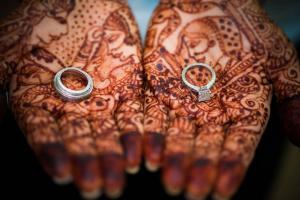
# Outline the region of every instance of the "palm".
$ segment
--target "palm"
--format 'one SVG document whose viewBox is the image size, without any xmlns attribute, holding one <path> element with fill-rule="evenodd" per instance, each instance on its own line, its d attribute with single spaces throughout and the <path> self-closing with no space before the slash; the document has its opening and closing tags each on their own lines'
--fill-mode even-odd
<svg viewBox="0 0 300 200">
<path fill-rule="evenodd" d="M 197 4 L 189 3 L 161 4 L 156 10 L 148 33 L 147 44 L 144 59 L 149 86 L 147 94 L 145 124 L 146 138 L 146 156 L 149 168 L 154 169 L 158 167 L 164 154 L 163 169 L 163 180 L 168 190 L 172 193 L 180 192 L 187 180 L 186 190 L 191 198 L 198 198 L 206 196 L 212 189 L 217 196 L 227 198 L 233 194 L 243 177 L 247 167 L 251 161 L 256 147 L 269 117 L 272 89 L 271 80 L 279 100 L 299 93 L 299 67 L 295 52 L 282 33 L 267 17 L 258 5 L 251 1 L 245 3 L 237 1 L 225 5 L 210 3 L 201 3 Z M 198 102 L 196 93 L 192 91 L 182 83 L 181 72 L 186 65 L 198 62 L 206 63 L 214 67 L 218 79 L 212 89 L 213 98 L 206 102 Z M 187 72 L 188 81 L 195 85 L 203 86 L 210 80 L 211 74 L 203 68 L 193 68 Z M 277 37 L 277 45 L 270 40 L 270 35 Z M 188 166 L 192 166 L 191 171 L 187 173 Z M 290 71 L 298 76 L 289 76 Z"/>
<path fill-rule="evenodd" d="M 102 1 L 96 4 L 91 1 L 87 3 L 80 3 L 73 5 L 72 1 L 68 2 L 71 10 L 58 12 L 63 6 L 58 2 L 29 3 L 27 11 L 44 8 L 47 13 L 49 7 L 54 7 L 51 13 L 55 16 L 39 16 L 44 18 L 32 27 L 33 31 L 27 35 L 27 39 L 23 39 L 24 49 L 30 51 L 10 54 L 17 61 L 10 84 L 10 97 L 12 108 L 17 119 L 32 146 L 41 160 L 47 172 L 58 181 L 62 181 L 72 175 L 75 182 L 82 191 L 94 195 L 103 185 L 110 196 L 119 195 L 124 183 L 124 169 L 125 165 L 129 172 L 135 172 L 138 168 L 141 153 L 140 140 L 140 135 L 142 131 L 142 105 L 141 101 L 142 83 L 140 56 L 141 47 L 137 30 L 129 9 L 125 4 Z M 61 69 L 70 66 L 81 68 L 92 76 L 94 84 L 94 90 L 88 99 L 78 102 L 71 102 L 62 100 L 55 91 L 52 84 L 55 73 Z M 84 81 L 75 76 L 66 76 L 63 80 L 66 86 L 73 89 L 84 87 Z M 23 35 L 12 35 L 12 39 Z M 60 3 L 69 5 L 67 1 Z M 120 137 L 124 146 L 124 153 L 121 142 Z M 122 159 L 125 152 L 126 160 Z M 3 29 L 9 26 L 3 25 Z M 15 46 L 16 49 L 21 47 Z"/>
</svg>

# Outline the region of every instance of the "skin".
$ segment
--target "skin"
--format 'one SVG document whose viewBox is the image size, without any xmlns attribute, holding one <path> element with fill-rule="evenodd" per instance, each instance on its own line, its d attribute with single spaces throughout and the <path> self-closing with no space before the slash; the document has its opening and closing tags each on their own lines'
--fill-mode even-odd
<svg viewBox="0 0 300 200">
<path fill-rule="evenodd" d="M 257 146 L 267 124 L 270 113 L 270 103 L 274 92 L 281 106 L 283 117 L 289 118 L 283 122 L 286 130 L 296 144 L 299 140 L 299 117 L 300 69 L 296 51 L 283 33 L 269 18 L 257 1 L 251 0 L 222 1 L 216 0 L 161 0 L 152 17 L 147 36 L 143 59 L 147 80 L 146 101 L 145 99 L 144 141 L 146 164 L 147 168 L 153 171 L 162 166 L 162 180 L 167 192 L 173 195 L 185 190 L 188 199 L 204 199 L 211 193 L 215 199 L 229 199 L 237 190 L 253 157 Z M 211 65 L 216 72 L 217 80 L 211 90 L 213 96 L 208 102 L 197 102 L 197 93 L 185 86 L 181 79 L 181 72 L 185 66 L 197 62 L 201 62 Z M 187 79 L 195 85 L 203 86 L 210 80 L 211 74 L 207 69 L 193 68 L 187 72 Z"/>
<path fill-rule="evenodd" d="M 18 123 L 47 173 L 58 183 L 64 183 L 72 178 L 84 197 L 89 198 L 99 197 L 102 187 L 108 196 L 114 198 L 120 195 L 125 183 L 125 168 L 130 174 L 138 171 L 141 158 L 141 135 L 143 131 L 143 113 L 142 84 L 141 47 L 139 35 L 136 24 L 129 8 L 125 1 L 72 0 L 68 1 L 43 1 L 25 1 L 23 5 L 4 21 L 0 25 L 1 58 L 0 83 L 1 88 L 9 87 L 10 105 Z M 94 90 L 88 99 L 77 102 L 65 101 L 56 93 L 52 82 L 56 72 L 70 66 L 81 68 L 92 76 L 94 83 Z M 85 82 L 81 77 L 66 74 L 62 79 L 66 86 L 75 90 L 85 87 Z"/>
<path fill-rule="evenodd" d="M 299 106 L 299 65 L 295 51 L 282 32 L 271 22 L 256 1 L 198 1 L 184 0 L 162 1 L 154 13 L 148 33 L 144 56 L 145 69 L 147 76 L 147 87 L 145 103 L 146 118 L 143 125 L 141 47 L 136 25 L 128 7 L 123 1 L 78 0 L 74 1 L 27 1 L 0 24 L 0 89 L 8 87 L 10 92 L 10 104 L 17 120 L 46 171 L 57 183 L 62 183 L 72 177 L 85 198 L 93 198 L 98 196 L 102 187 L 111 198 L 119 196 L 124 185 L 124 169 L 132 173 L 138 170 L 141 152 L 141 136 L 145 128 L 144 147 L 147 166 L 151 171 L 163 166 L 162 178 L 168 192 L 175 194 L 185 188 L 189 199 L 202 199 L 212 192 L 217 199 L 230 198 L 237 189 L 250 163 L 269 116 L 271 95 L 274 91 L 281 105 L 282 116 L 291 119 L 283 121 L 286 132 L 295 143 L 299 143 Z M 93 77 L 95 88 L 90 98 L 84 101 L 76 102 L 63 101 L 55 92 L 52 83 L 53 77 L 58 70 L 70 66 L 75 66 L 83 69 Z M 184 86 L 179 77 L 184 65 L 198 61 L 207 63 L 214 67 L 217 74 L 217 81 L 212 89 L 213 98 L 207 102 L 197 102 L 197 94 Z M 210 73 L 206 69 L 188 71 L 187 79 L 195 85 L 205 85 L 210 79 Z M 84 87 L 84 80 L 77 76 L 67 75 L 62 80 L 68 88 L 77 89 Z"/>
</svg>

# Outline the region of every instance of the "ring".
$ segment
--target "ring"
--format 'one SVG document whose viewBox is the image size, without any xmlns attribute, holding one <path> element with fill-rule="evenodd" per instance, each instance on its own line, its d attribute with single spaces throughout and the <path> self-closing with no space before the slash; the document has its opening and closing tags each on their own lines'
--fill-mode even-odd
<svg viewBox="0 0 300 200">
<path fill-rule="evenodd" d="M 209 99 L 212 97 L 210 89 L 214 84 L 216 80 L 216 74 L 212 67 L 204 63 L 195 63 L 189 65 L 182 70 L 182 79 L 185 85 L 195 91 L 198 92 L 198 100 L 199 102 L 211 100 Z M 186 74 L 189 69 L 193 68 L 194 67 L 202 67 L 206 68 L 211 72 L 212 76 L 212 78 L 206 85 L 202 86 L 197 86 L 190 83 L 186 78 Z"/>
<path fill-rule="evenodd" d="M 82 70 L 78 68 L 72 67 L 68 67 L 70 68 L 65 68 L 57 72 L 55 76 L 53 81 L 54 85 L 54 87 L 57 92 L 63 99 L 71 101 L 75 101 L 84 99 L 88 97 L 91 93 L 93 89 L 93 80 L 89 74 Z M 63 83 L 61 79 L 62 74 L 66 72 L 78 74 L 84 78 L 87 82 L 87 83 L 86 87 L 80 90 L 73 90 L 66 87 Z"/>
</svg>

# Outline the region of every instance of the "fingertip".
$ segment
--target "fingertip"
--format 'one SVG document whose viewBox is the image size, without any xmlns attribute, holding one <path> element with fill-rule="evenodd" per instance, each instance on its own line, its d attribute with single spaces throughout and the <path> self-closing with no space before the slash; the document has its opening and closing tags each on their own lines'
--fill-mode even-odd
<svg viewBox="0 0 300 200">
<path fill-rule="evenodd" d="M 142 145 L 141 136 L 140 134 L 136 132 L 131 132 L 133 133 L 126 133 L 121 136 L 121 140 L 124 150 L 125 157 L 126 163 L 126 171 L 131 174 L 134 174 L 138 172 L 141 161 L 142 153 Z"/>
<path fill-rule="evenodd" d="M 144 138 L 144 145 L 145 161 L 146 159 L 145 165 L 148 170 L 152 172 L 157 171 L 159 168 L 161 164 L 163 158 L 163 154 L 164 148 L 165 139 L 163 135 L 158 133 L 147 133 Z"/>
<path fill-rule="evenodd" d="M 123 191 L 120 189 L 116 190 L 108 190 L 106 191 L 106 195 L 111 199 L 116 199 L 120 197 L 122 195 Z"/>
<path fill-rule="evenodd" d="M 230 199 L 235 193 L 239 187 L 244 177 L 246 168 L 245 167 L 238 158 L 222 158 L 219 164 L 218 170 L 218 175 L 215 186 L 214 192 L 214 196 L 219 199 Z"/>
<path fill-rule="evenodd" d="M 140 168 L 141 167 L 138 166 L 134 167 L 128 167 L 127 166 L 126 171 L 128 174 L 133 174 L 131 175 L 136 174 L 139 172 Z"/>
<path fill-rule="evenodd" d="M 216 172 L 217 170 L 215 165 L 209 159 L 201 158 L 203 159 L 198 159 L 193 162 L 191 169 L 189 172 L 189 178 L 187 186 L 186 196 L 193 200 L 196 199 L 205 199 L 205 198 L 210 192 L 212 188 L 212 186 L 216 178 Z"/>
<path fill-rule="evenodd" d="M 147 160 L 145 162 L 145 166 L 147 170 L 151 172 L 155 172 L 159 170 L 158 169 L 161 167 L 157 164 L 155 164 Z"/>
<path fill-rule="evenodd" d="M 168 195 L 173 196 L 177 196 L 178 195 L 182 192 L 182 188 L 178 187 L 171 186 L 165 185 L 165 190 Z"/>
<path fill-rule="evenodd" d="M 167 193 L 171 195 L 177 195 L 182 192 L 185 183 L 186 173 L 186 155 L 182 154 L 174 154 L 170 155 L 166 155 L 163 166 L 163 176 L 162 174 L 163 183 Z"/>
<path fill-rule="evenodd" d="M 213 194 L 212 197 L 213 200 L 228 200 L 231 198 L 226 198 L 216 195 L 218 194 Z"/>
<path fill-rule="evenodd" d="M 66 150 L 63 144 L 58 142 L 56 143 L 50 143 L 37 145 L 37 155 L 43 167 L 48 174 L 53 178 L 54 182 L 60 185 L 69 184 L 72 180 L 70 159 Z"/>
<path fill-rule="evenodd" d="M 92 196 L 98 193 L 96 192 L 101 188 L 103 183 L 101 175 L 101 168 L 100 168 L 98 159 L 95 156 L 91 155 L 73 155 L 72 158 L 72 164 L 74 181 L 76 185 L 82 193 L 82 194 L 86 194 L 86 196 Z"/>
<path fill-rule="evenodd" d="M 105 192 L 108 197 L 112 198 L 116 198 L 120 195 L 122 194 L 123 189 L 125 185 L 125 165 L 123 156 L 117 153 L 106 153 L 102 155 L 101 156 L 101 163 L 103 171 L 104 185 Z"/>
<path fill-rule="evenodd" d="M 99 198 L 102 194 L 101 190 L 99 189 L 95 189 L 97 190 L 86 192 L 87 191 L 83 191 L 80 193 L 83 199 L 92 200 L 90 199 L 95 199 Z"/>
<path fill-rule="evenodd" d="M 288 99 L 287 99 L 280 104 L 280 108 L 279 110 L 281 114 L 280 116 L 281 124 L 281 131 L 288 137 L 291 142 L 292 143 L 297 146 L 300 147 L 300 133 L 299 135 L 300 129 L 300 122 L 299 124 L 300 118 L 300 95 L 298 95 L 292 98 Z"/>
<path fill-rule="evenodd" d="M 71 175 L 67 175 L 64 177 L 53 177 L 53 182 L 58 185 L 63 185 L 61 186 L 69 184 L 73 181 L 73 177 Z"/>
</svg>

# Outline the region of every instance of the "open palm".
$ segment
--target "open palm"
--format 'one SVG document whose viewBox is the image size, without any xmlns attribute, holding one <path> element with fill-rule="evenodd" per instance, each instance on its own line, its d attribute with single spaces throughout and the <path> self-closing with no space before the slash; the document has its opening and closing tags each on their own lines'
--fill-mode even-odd
<svg viewBox="0 0 300 200">
<path fill-rule="evenodd" d="M 142 68 L 140 63 L 141 49 L 138 31 L 132 15 L 127 4 L 115 1 L 63 1 L 43 1 L 29 1 L 8 18 L 1 26 L 1 51 L 3 58 L 1 69 L 1 84 L 4 85 L 6 80 L 11 77 L 9 85 L 11 106 L 16 118 L 28 140 L 40 159 L 43 166 L 56 182 L 65 182 L 72 177 L 79 188 L 86 197 L 96 197 L 103 186 L 109 196 L 114 197 L 120 195 L 125 183 L 124 169 L 132 173 L 136 172 L 139 166 L 141 153 L 141 139 L 143 114 L 142 109 Z M 62 100 L 55 91 L 52 84 L 56 72 L 70 66 L 79 68 L 90 74 L 94 83 L 94 90 L 88 99 L 77 102 L 71 102 Z M 68 88 L 77 89 L 84 87 L 84 81 L 78 77 L 71 75 L 62 78 Z"/>
<path fill-rule="evenodd" d="M 273 89 L 279 100 L 297 95 L 300 91 L 300 70 L 296 52 L 281 31 L 268 17 L 256 1 L 227 1 L 222 3 L 187 1 L 174 1 L 162 0 L 154 14 L 148 32 L 144 57 L 145 70 L 147 75 L 148 85 L 145 109 L 145 154 L 148 168 L 155 171 L 161 164 L 163 168 L 162 177 L 168 193 L 176 194 L 186 187 L 188 197 L 192 199 L 204 199 L 212 190 L 216 198 L 226 199 L 232 196 L 238 187 L 253 157 L 255 151 L 268 120 L 270 112 L 270 105 Z M 217 81 L 211 89 L 212 97 L 209 101 L 197 102 L 197 94 L 184 85 L 181 79 L 181 73 L 184 67 L 190 64 L 202 62 L 212 66 L 217 76 Z M 187 72 L 188 81 L 195 85 L 204 86 L 211 78 L 211 73 L 204 68 L 195 68 Z"/>
</svg>

